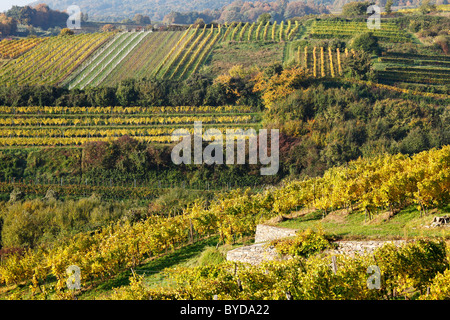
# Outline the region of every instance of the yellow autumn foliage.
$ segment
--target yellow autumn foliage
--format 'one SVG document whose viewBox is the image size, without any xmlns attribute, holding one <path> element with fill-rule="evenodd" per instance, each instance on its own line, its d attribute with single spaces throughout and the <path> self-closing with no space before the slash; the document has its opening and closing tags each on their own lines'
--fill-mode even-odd
<svg viewBox="0 0 450 320">
<path fill-rule="evenodd" d="M 276 74 L 268 79 L 264 77 L 263 73 L 259 73 L 255 78 L 255 85 L 253 89 L 254 92 L 261 92 L 263 101 L 266 108 L 270 109 L 275 101 L 288 95 L 292 93 L 295 89 L 299 87 L 302 81 L 303 81 L 308 77 L 307 72 L 302 68 L 297 66 L 292 68 L 283 70 L 280 74 Z"/>
</svg>

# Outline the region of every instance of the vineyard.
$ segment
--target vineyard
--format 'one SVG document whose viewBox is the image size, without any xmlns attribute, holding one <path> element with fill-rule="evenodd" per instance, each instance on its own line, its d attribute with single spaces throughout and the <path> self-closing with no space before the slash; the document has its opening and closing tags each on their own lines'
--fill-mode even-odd
<svg viewBox="0 0 450 320">
<path fill-rule="evenodd" d="M 288 42 L 297 38 L 300 26 L 298 22 L 293 23 L 289 22 L 285 23 L 273 24 L 268 23 L 264 25 L 253 23 L 210 26 L 196 27 L 190 27 L 185 31 L 172 31 L 139 33 L 119 33 L 105 46 L 93 53 L 91 57 L 65 80 L 63 84 L 69 88 L 77 88 L 82 89 L 89 86 L 106 85 L 113 85 L 122 80 L 132 78 L 136 79 L 153 76 L 158 78 L 184 80 L 191 74 L 199 71 L 217 44 L 228 41 L 235 42 Z"/>
<path fill-rule="evenodd" d="M 299 31 L 299 23 L 286 23 L 248 24 L 215 25 L 200 27 L 190 27 L 184 31 L 133 32 L 83 34 L 71 36 L 61 36 L 46 38 L 35 38 L 16 40 L 4 40 L 0 42 L 0 58 L 10 60 L 3 63 L 0 72 L 0 83 L 10 85 L 58 85 L 71 89 L 75 88 L 80 89 L 102 85 L 113 85 L 125 79 L 155 76 L 159 78 L 184 79 L 201 68 L 216 45 L 224 41 L 239 42 L 284 42 L 296 39 Z"/>
<path fill-rule="evenodd" d="M 110 33 L 97 33 L 93 34 L 68 36 L 61 36 L 49 38 L 38 46 L 22 55 L 16 59 L 11 60 L 0 69 L 0 84 L 9 86 L 14 85 L 58 85 L 86 59 L 92 53 L 109 39 L 113 35 Z"/>
<path fill-rule="evenodd" d="M 336 77 L 342 75 L 342 64 L 343 58 L 353 54 L 353 51 L 346 49 L 342 52 L 338 47 L 335 51 L 330 48 L 320 47 L 310 47 L 306 46 L 304 47 L 298 47 L 292 59 L 303 68 L 309 71 L 309 74 L 316 78 L 323 77 Z"/>
<path fill-rule="evenodd" d="M 450 114 L 449 109 L 450 57 L 444 41 L 448 35 L 443 14 L 383 14 L 380 29 L 369 29 L 363 16 L 351 20 L 342 15 L 324 13 L 284 19 L 273 16 L 231 22 L 153 24 L 141 28 L 137 22 L 127 31 L 126 23 L 86 21 L 87 29 L 44 38 L 33 37 L 0 41 L 0 299 L 215 299 L 288 299 L 370 299 L 377 300 L 450 298 L 450 217 Z M 253 243 L 258 224 L 298 229 L 295 237 L 267 242 L 263 248 L 278 253 L 280 259 L 257 265 L 227 261 L 226 251 Z M 338 241 L 384 241 L 396 239 L 405 244 L 400 247 L 385 245 L 364 257 L 337 253 Z M 381 287 L 374 290 L 368 285 L 368 269 L 379 266 Z M 80 268 L 80 288 L 71 289 L 68 266 Z M 286 4 L 286 12 L 306 9 L 310 4 Z M 229 149 L 221 134 L 235 134 Z M 201 122 L 202 139 L 195 139 L 195 132 Z M 272 129 L 268 142 L 259 134 Z M 176 22 L 189 14 L 169 15 Z M 262 169 L 275 169 L 277 173 L 266 175 Z M 438 220 L 449 224 L 443 227 L 432 225 Z"/>
<path fill-rule="evenodd" d="M 386 208 L 390 209 L 416 203 L 422 215 L 436 205 L 448 202 L 450 191 L 449 163 L 450 151 L 449 146 L 441 149 L 424 152 L 411 157 L 400 155 L 391 156 L 385 155 L 371 160 L 361 159 L 350 162 L 347 166 L 328 169 L 323 177 L 293 181 L 277 188 L 271 188 L 259 193 L 237 190 L 217 195 L 217 199 L 207 207 L 201 201 L 185 210 L 183 214 L 170 217 L 153 216 L 138 222 L 121 221 L 104 228 L 93 234 L 80 233 L 73 237 L 56 243 L 52 246 L 42 246 L 26 251 L 22 254 L 10 254 L 7 258 L 3 258 L 0 265 L 1 282 L 5 285 L 17 284 L 26 281 L 35 295 L 40 288 L 41 293 L 50 290 L 46 285 L 46 280 L 50 274 L 57 280 L 53 288 L 60 298 L 67 297 L 63 291 L 68 276 L 65 271 L 69 265 L 77 265 L 81 270 L 83 287 L 90 282 L 107 279 L 116 275 L 122 270 L 139 265 L 149 257 L 161 255 L 192 238 L 192 229 L 200 238 L 218 234 L 222 242 L 233 243 L 237 237 L 254 233 L 255 226 L 260 221 L 281 214 L 285 214 L 300 207 L 312 207 L 327 213 L 341 208 L 358 212 L 373 217 L 377 208 Z"/>
<path fill-rule="evenodd" d="M 94 86 L 103 82 L 115 69 L 120 62 L 125 59 L 128 54 L 146 37 L 151 33 L 148 32 L 136 32 L 132 33 L 126 33 L 116 34 L 114 38 L 109 42 L 107 46 L 96 52 L 95 51 L 95 56 L 92 57 L 72 75 L 70 80 L 67 85 L 70 89 L 77 88 L 82 89 L 88 86 Z"/>
<path fill-rule="evenodd" d="M 187 75 L 198 70 L 201 63 L 221 34 L 221 28 L 220 24 L 216 29 L 213 25 L 209 28 L 205 25 L 202 29 L 198 25 L 194 31 L 187 30 L 184 36 L 181 40 L 185 37 L 187 38 L 184 42 L 176 45 L 169 53 L 156 71 L 155 76 L 170 79 L 182 79 Z"/>
<path fill-rule="evenodd" d="M 81 145 L 89 141 L 107 141 L 126 135 L 150 143 L 171 143 L 171 135 L 176 128 L 185 128 L 193 134 L 193 125 L 195 121 L 200 121 L 206 130 L 210 125 L 223 131 L 234 128 L 259 128 L 260 114 L 252 111 L 248 106 L 237 107 L 227 106 L 211 107 L 207 106 L 197 107 L 179 107 L 87 107 L 72 108 L 62 107 L 0 107 L 0 145 L 5 147 L 20 146 L 74 146 Z"/>
<path fill-rule="evenodd" d="M 341 21 L 319 20 L 320 21 L 315 21 L 311 28 L 309 35 L 310 38 L 327 39 L 334 39 L 338 38 L 345 39 L 349 38 L 357 34 L 370 31 L 381 41 L 392 42 L 401 42 L 403 43 L 412 41 L 411 36 L 406 32 L 402 30 L 395 24 L 381 21 L 381 29 L 368 29 L 367 22 L 345 21 Z"/>
<path fill-rule="evenodd" d="M 222 41 L 257 42 L 273 42 L 292 41 L 298 39 L 299 30 L 300 26 L 298 21 L 292 22 L 290 20 L 285 23 L 284 21 L 278 24 L 276 22 L 272 23 L 268 22 L 266 24 L 260 23 L 240 23 L 232 24 L 226 28 L 225 34 L 223 36 Z"/>
</svg>

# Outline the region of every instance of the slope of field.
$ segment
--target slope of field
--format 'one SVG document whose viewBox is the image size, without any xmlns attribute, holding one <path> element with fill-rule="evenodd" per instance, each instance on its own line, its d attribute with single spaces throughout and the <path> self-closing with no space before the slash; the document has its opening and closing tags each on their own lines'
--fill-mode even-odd
<svg viewBox="0 0 450 320">
<path fill-rule="evenodd" d="M 411 42 L 412 40 L 410 34 L 405 31 L 400 29 L 396 24 L 383 21 L 381 20 L 380 29 L 369 29 L 367 22 L 346 21 L 318 20 L 320 21 L 315 21 L 311 28 L 309 36 L 312 38 L 325 39 L 333 39 L 337 38 L 346 39 L 363 32 L 372 32 L 380 41 L 395 42 Z"/>
<path fill-rule="evenodd" d="M 299 35 L 300 27 L 298 21 L 293 22 L 289 21 L 285 22 L 283 21 L 278 24 L 276 22 L 272 23 L 269 22 L 265 24 L 261 23 L 242 23 L 232 24 L 226 27 L 226 31 L 221 40 L 224 41 L 230 41 L 249 42 L 258 41 L 262 42 L 267 41 L 272 42 L 291 41 L 297 39 Z"/>
<path fill-rule="evenodd" d="M 407 83 L 422 85 L 446 85 L 450 84 L 450 56 L 440 55 L 430 56 L 432 55 L 424 55 L 403 53 L 391 52 L 387 52 L 380 57 L 377 66 L 377 76 L 380 83 L 392 84 Z"/>
<path fill-rule="evenodd" d="M 283 49 L 286 44 L 298 38 L 300 25 L 296 22 L 283 22 L 279 24 L 243 23 L 219 25 L 215 27 L 208 27 L 197 28 L 188 36 L 186 41 L 175 48 L 168 55 L 165 61 L 158 69 L 156 73 L 158 77 L 173 79 L 184 79 L 201 68 L 206 67 L 215 74 L 219 74 L 236 64 L 241 64 L 247 66 L 256 64 L 264 66 L 274 62 L 283 60 Z"/>
<path fill-rule="evenodd" d="M 201 121 L 204 129 L 214 124 L 214 127 L 223 130 L 230 128 L 240 128 L 244 129 L 252 127 L 258 128 L 261 115 L 245 106 L 199 107 L 185 107 L 132 107 L 128 108 L 118 107 L 110 107 L 98 108 L 94 107 L 78 108 L 48 107 L 24 107 L 20 108 L 0 107 L 0 146 L 8 147 L 23 146 L 51 146 L 80 145 L 89 141 L 110 140 L 126 135 L 150 143 L 170 143 L 173 131 L 178 128 L 187 128 L 192 134 L 194 121 Z"/>
<path fill-rule="evenodd" d="M 268 42 L 263 43 L 251 42 L 231 42 L 223 41 L 215 46 L 209 58 L 206 62 L 206 66 L 211 73 L 215 75 L 219 75 L 226 72 L 235 65 L 241 65 L 246 68 L 257 66 L 263 68 L 275 62 L 283 63 L 283 44 Z"/>
<path fill-rule="evenodd" d="M 295 58 L 290 58 L 298 63 L 304 68 L 309 71 L 310 74 L 315 77 L 334 77 L 342 74 L 342 69 L 341 65 L 343 57 L 353 54 L 346 49 L 342 53 L 338 47 L 335 51 L 330 48 L 320 47 L 310 47 L 306 46 L 304 47 L 298 47 L 295 53 Z"/>
<path fill-rule="evenodd" d="M 99 47 L 112 36 L 112 33 L 96 33 L 94 34 L 85 34 L 69 36 L 59 36 L 50 38 L 21 56 L 8 62 L 0 71 L 0 84 L 7 85 L 58 85 L 62 81 Z"/>
<path fill-rule="evenodd" d="M 46 38 L 24 38 L 26 39 L 14 40 L 4 40 L 0 41 L 0 58 L 5 59 L 14 59 L 18 57 L 36 46 L 46 40 Z"/>
<path fill-rule="evenodd" d="M 150 34 L 128 55 L 122 61 L 109 76 L 107 76 L 101 85 L 110 86 L 117 84 L 119 82 L 129 78 L 138 79 L 145 77 L 149 77 L 153 75 L 158 67 L 171 50 L 181 38 L 185 32 L 182 31 L 163 31 L 159 32 L 154 32 Z"/>
<path fill-rule="evenodd" d="M 89 63 L 82 67 L 81 71 L 77 72 L 77 74 L 68 84 L 68 88 L 78 88 L 82 89 L 88 86 L 95 86 L 102 83 L 105 78 L 112 72 L 121 61 L 125 59 L 128 54 L 133 51 L 138 44 L 151 33 L 149 32 L 133 32 L 131 33 L 125 33 L 117 34 L 112 42 L 92 59 Z"/>
</svg>

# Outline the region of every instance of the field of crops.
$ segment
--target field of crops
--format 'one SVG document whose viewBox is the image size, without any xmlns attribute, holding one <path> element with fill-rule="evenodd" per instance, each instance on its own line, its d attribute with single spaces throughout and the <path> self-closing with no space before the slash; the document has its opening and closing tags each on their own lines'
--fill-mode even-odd
<svg viewBox="0 0 450 320">
<path fill-rule="evenodd" d="M 202 63 L 222 34 L 222 28 L 219 24 L 218 28 L 213 26 L 207 28 L 206 24 L 204 27 L 196 27 L 193 31 L 188 29 L 180 40 L 166 56 L 155 72 L 156 76 L 161 78 L 178 79 L 184 79 L 190 74 L 198 70 Z"/>
<path fill-rule="evenodd" d="M 352 52 L 345 49 L 342 53 L 339 48 L 332 50 L 329 46 L 328 48 L 320 47 L 298 47 L 296 51 L 295 56 L 293 59 L 304 68 L 308 70 L 313 77 L 335 77 L 342 74 L 342 60 L 344 57 L 352 54 Z"/>
<path fill-rule="evenodd" d="M 138 79 L 145 77 L 149 77 L 153 76 L 156 70 L 170 51 L 177 43 L 181 38 L 185 32 L 181 31 L 166 31 L 162 32 L 154 32 L 145 37 L 145 39 L 119 64 L 117 66 L 113 72 L 109 74 L 102 83 L 102 85 L 109 86 L 115 85 L 119 82 L 129 78 Z M 184 44 L 181 40 L 180 45 Z"/>
<path fill-rule="evenodd" d="M 326 39 L 330 39 L 339 38 L 344 39 L 349 38 L 359 33 L 371 31 L 380 41 L 397 42 L 411 42 L 412 40 L 411 36 L 406 32 L 402 30 L 395 24 L 381 21 L 381 29 L 369 29 L 366 22 L 320 20 L 319 21 L 315 21 L 311 28 L 310 35 L 311 38 Z"/>
<path fill-rule="evenodd" d="M 37 39 L 7 40 L 0 42 L 0 58 L 13 60 L 3 62 L 0 72 L 0 84 L 15 85 L 58 85 L 71 89 L 76 88 L 80 89 L 102 85 L 112 86 L 125 79 L 155 76 L 159 78 L 184 79 L 201 68 L 217 44 L 227 42 L 249 43 L 254 42 L 265 42 L 269 43 L 288 42 L 297 38 L 300 25 L 291 21 L 278 23 L 244 23 L 191 27 L 185 31 L 135 32 L 84 34 L 70 36 L 62 36 Z"/>
<path fill-rule="evenodd" d="M 222 25 L 207 27 L 197 27 L 193 30 L 187 31 L 183 38 L 183 42 L 178 44 L 172 48 L 154 74 L 161 78 L 178 79 L 184 79 L 191 74 L 199 70 L 209 56 L 217 46 L 226 43 L 235 43 L 278 42 L 283 41 L 287 42 L 296 39 L 299 30 L 299 26 L 298 22 L 294 23 L 289 22 L 285 23 L 283 22 L 279 24 L 242 23 L 227 25 Z M 214 53 L 211 58 L 214 59 Z"/>
<path fill-rule="evenodd" d="M 93 34 L 84 34 L 69 36 L 62 36 L 52 37 L 44 41 L 40 45 L 20 56 L 19 58 L 11 60 L 0 69 L 0 84 L 9 86 L 14 85 L 58 85 L 88 57 L 99 47 L 112 36 L 112 33 L 95 33 Z"/>
<path fill-rule="evenodd" d="M 286 22 L 282 21 L 281 23 L 274 22 L 274 23 L 267 22 L 266 24 L 260 23 L 242 23 L 232 24 L 226 28 L 226 31 L 221 41 L 246 41 L 250 42 L 255 41 L 270 41 L 274 42 L 287 41 L 291 41 L 296 39 L 298 35 L 300 26 L 298 21 L 292 22 L 290 20 Z"/>
<path fill-rule="evenodd" d="M 260 114 L 247 106 L 195 107 L 181 106 L 179 107 L 132 107 L 128 108 L 118 107 L 111 107 L 99 108 L 95 107 L 79 108 L 53 107 L 0 107 L 0 146 L 8 147 L 17 146 L 77 146 L 89 141 L 106 141 L 126 135 L 151 143 L 171 143 L 171 135 L 176 128 L 184 128 L 193 133 L 194 121 L 201 121 L 204 130 L 212 125 L 223 132 L 227 129 L 238 128 L 257 128 L 260 120 Z"/>
<path fill-rule="evenodd" d="M 378 66 L 377 74 L 379 82 L 388 84 L 397 83 L 408 83 L 430 85 L 446 85 L 450 84 L 450 57 L 443 55 L 435 56 L 392 52 L 388 52 L 378 59 L 381 62 Z"/>
<path fill-rule="evenodd" d="M 95 86 L 101 84 L 130 53 L 142 41 L 152 33 L 149 32 L 134 32 L 130 33 L 119 33 L 115 35 L 113 40 L 109 42 L 106 46 L 99 50 L 74 73 L 66 83 L 66 84 L 70 89 L 75 88 L 83 89 L 88 86 Z"/>
<path fill-rule="evenodd" d="M 46 38 L 23 38 L 25 39 L 13 40 L 4 40 L 0 41 L 0 58 L 5 59 L 14 59 L 18 57 L 46 40 Z"/>
</svg>

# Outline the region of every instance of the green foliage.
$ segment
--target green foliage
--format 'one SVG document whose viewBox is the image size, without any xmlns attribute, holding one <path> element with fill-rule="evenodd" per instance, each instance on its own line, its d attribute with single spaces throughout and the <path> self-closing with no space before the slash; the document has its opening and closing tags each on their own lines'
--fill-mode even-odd
<svg viewBox="0 0 450 320">
<path fill-rule="evenodd" d="M 350 42 L 350 47 L 356 50 L 360 50 L 369 53 L 374 54 L 378 54 L 380 50 L 377 37 L 373 35 L 374 34 L 370 32 L 366 32 L 364 33 L 358 34 L 353 37 Z"/>
<path fill-rule="evenodd" d="M 379 250 L 374 257 L 368 255 L 352 257 L 341 255 L 336 255 L 336 273 L 331 269 L 331 256 L 315 256 L 307 258 L 295 258 L 285 261 L 273 261 L 254 266 L 229 262 L 216 265 L 201 266 L 192 268 L 181 267 L 167 268 L 164 273 L 170 280 L 175 282 L 175 286 L 165 288 L 137 290 L 138 296 L 133 296 L 131 286 L 119 289 L 115 292 L 123 299 L 139 299 L 143 298 L 164 299 L 172 298 L 181 299 L 203 299 L 212 300 L 216 294 L 219 300 L 226 299 L 236 300 L 243 299 L 274 300 L 290 298 L 296 300 L 381 300 L 394 298 L 391 291 L 396 288 L 396 296 L 425 299 L 448 298 L 448 268 L 444 273 L 440 273 L 445 267 L 442 256 L 445 252 L 441 244 L 429 240 L 418 243 L 411 243 L 401 248 L 386 245 Z M 368 266 L 378 265 L 381 272 L 380 289 L 369 289 L 367 284 L 369 279 Z M 423 290 L 423 286 L 432 284 L 429 297 L 424 294 L 419 297 L 415 291 Z M 407 267 L 410 262 L 414 268 Z M 398 275 L 390 278 L 392 274 Z"/>
<path fill-rule="evenodd" d="M 410 131 L 406 137 L 402 141 L 400 147 L 401 152 L 407 154 L 414 154 L 426 150 L 430 144 L 429 135 L 428 133 L 424 131 L 417 127 Z"/>
<path fill-rule="evenodd" d="M 204 266 L 213 264 L 214 265 L 222 263 L 226 261 L 226 257 L 225 257 L 224 253 L 215 247 L 207 247 L 201 254 L 199 258 L 198 259 L 198 264 Z"/>
<path fill-rule="evenodd" d="M 26 165 L 26 155 L 22 152 L 18 151 L 8 152 L 2 151 L 0 154 L 0 180 L 6 181 L 12 179 L 16 179 L 23 176 Z"/>
<path fill-rule="evenodd" d="M 348 17 L 355 17 L 365 15 L 368 7 L 370 6 L 369 2 L 365 2 L 353 1 L 355 2 L 350 2 L 343 5 L 342 10 L 342 15 Z"/>
<path fill-rule="evenodd" d="M 116 220 L 120 217 L 126 215 L 126 207 L 120 203 L 106 202 L 91 197 L 78 200 L 79 201 L 61 201 L 54 199 L 42 200 L 38 199 L 22 201 L 17 201 L 3 205 L 0 212 L 3 222 L 1 233 L 2 246 L 7 247 L 34 247 L 39 244 L 54 241 L 63 237 L 69 236 L 84 230 L 93 230 Z"/>
<path fill-rule="evenodd" d="M 24 171 L 24 176 L 35 178 L 38 177 L 41 179 L 52 179 L 56 177 L 75 177 L 79 175 L 81 170 L 80 166 L 81 156 L 80 150 L 74 149 L 59 150 L 52 148 L 45 148 L 47 149 L 36 150 L 29 152 L 26 161 L 26 167 Z"/>
<path fill-rule="evenodd" d="M 427 14 L 436 10 L 436 5 L 431 3 L 431 1 L 429 0 L 423 0 L 419 8 L 419 10 L 423 15 Z"/>
</svg>

